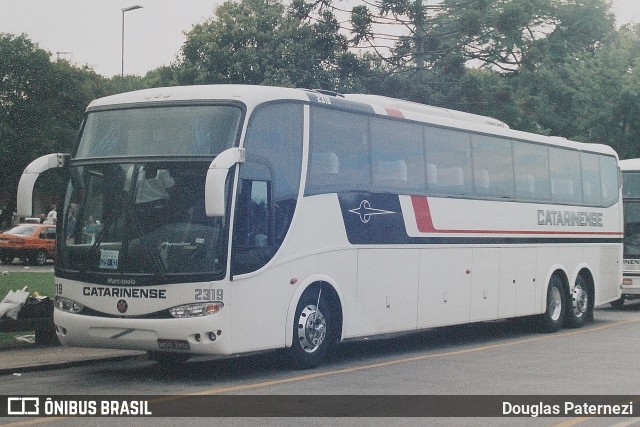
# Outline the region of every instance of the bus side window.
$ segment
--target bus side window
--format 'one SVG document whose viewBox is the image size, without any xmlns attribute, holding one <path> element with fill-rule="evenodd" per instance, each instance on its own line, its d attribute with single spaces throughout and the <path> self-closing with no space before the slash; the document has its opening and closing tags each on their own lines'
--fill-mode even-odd
<svg viewBox="0 0 640 427">
<path fill-rule="evenodd" d="M 309 195 L 350 191 L 370 191 L 370 165 L 368 136 L 368 118 L 361 115 L 320 108 L 311 108 L 310 148 L 308 174 L 305 191 L 305 195 Z"/>
<path fill-rule="evenodd" d="M 581 164 L 579 152 L 571 150 L 555 147 L 549 147 L 549 158 L 552 200 L 559 203 L 582 203 L 583 199 L 582 192 Z"/>
<path fill-rule="evenodd" d="M 424 127 L 424 133 L 425 143 L 427 192 L 450 195 L 471 195 L 473 191 L 471 156 L 471 140 L 468 134 L 456 131 L 429 127 Z"/>
<path fill-rule="evenodd" d="M 609 156 L 601 156 L 600 160 L 602 198 L 602 206 L 610 206 L 618 200 L 619 191 L 618 182 L 618 164 L 616 158 Z"/>
<path fill-rule="evenodd" d="M 416 124 L 406 123 L 376 117 L 370 119 L 371 139 L 372 189 L 376 192 L 389 192 L 399 194 L 424 194 L 426 189 L 425 164 L 423 133 L 422 127 Z"/>
<path fill-rule="evenodd" d="M 232 262 L 232 274 L 241 274 L 257 270 L 268 262 L 272 254 L 272 242 L 269 241 L 270 229 L 272 222 L 271 187 L 269 181 L 241 179 L 237 200 L 234 228 Z"/>
<path fill-rule="evenodd" d="M 521 141 L 513 141 L 513 148 L 514 167 L 515 177 L 515 194 L 516 198 L 524 200 L 538 200 L 545 201 L 551 199 L 551 187 L 549 173 L 549 158 L 548 147 L 542 145 L 528 144 Z"/>
<path fill-rule="evenodd" d="M 597 155 L 589 153 L 581 153 L 582 178 L 584 203 L 597 206 L 602 205 L 602 198 L 601 177 L 599 157 Z"/>
</svg>

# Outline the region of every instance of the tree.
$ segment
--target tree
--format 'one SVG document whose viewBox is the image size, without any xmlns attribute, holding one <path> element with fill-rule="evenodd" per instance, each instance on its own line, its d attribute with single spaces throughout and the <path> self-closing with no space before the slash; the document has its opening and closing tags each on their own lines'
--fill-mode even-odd
<svg viewBox="0 0 640 427">
<path fill-rule="evenodd" d="M 549 55 L 558 60 L 586 50 L 593 51 L 604 35 L 613 31 L 615 22 L 606 0 L 450 0 L 429 4 L 427 0 L 379 0 L 373 3 L 374 12 L 366 5 L 355 6 L 350 13 L 354 45 L 359 46 L 365 44 L 374 49 L 385 61 L 396 69 L 410 67 L 416 70 L 416 76 L 422 79 L 424 70 L 437 68 L 461 71 L 470 60 L 474 66 L 484 66 L 504 72 L 514 72 L 526 67 L 533 67 Z M 393 25 L 403 31 L 375 30 Z M 381 40 L 394 42 L 388 49 L 382 49 Z"/>
<path fill-rule="evenodd" d="M 576 137 L 586 141 L 608 144 L 618 151 L 621 158 L 633 158 L 640 157 L 640 25 L 622 27 L 613 39 L 590 59 L 578 63 L 567 73 L 578 89 L 575 94 L 576 111 L 575 116 L 575 131 Z"/>
<path fill-rule="evenodd" d="M 60 151 L 71 152 L 84 109 L 91 99 L 105 94 L 103 79 L 88 68 L 75 68 L 65 61 L 51 62 L 51 53 L 39 48 L 24 35 L 18 36 L 0 33 L 0 204 L 6 207 L 5 213 L 11 214 L 15 208 L 16 189 L 22 171 L 32 160 L 47 153 Z M 45 192 L 50 185 L 43 183 Z"/>
<path fill-rule="evenodd" d="M 288 11 L 279 0 L 243 0 L 238 3 L 229 1 L 218 7 L 213 18 L 202 24 L 196 25 L 187 35 L 187 39 L 181 50 L 181 57 L 178 63 L 178 80 L 180 84 L 229 83 L 262 84 L 299 87 L 335 89 L 346 82 L 358 66 L 358 62 L 353 54 L 349 52 L 346 38 L 339 33 L 339 26 L 334 16 L 327 11 L 322 12 L 322 18 L 313 24 L 296 9 L 296 3 Z"/>
</svg>

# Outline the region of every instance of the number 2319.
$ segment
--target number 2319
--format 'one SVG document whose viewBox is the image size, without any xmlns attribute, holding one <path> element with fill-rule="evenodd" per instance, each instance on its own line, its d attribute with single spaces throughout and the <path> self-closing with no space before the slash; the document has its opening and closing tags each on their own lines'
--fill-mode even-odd
<svg viewBox="0 0 640 427">
<path fill-rule="evenodd" d="M 195 301 L 210 301 L 214 300 L 221 301 L 223 300 L 223 289 L 195 289 Z"/>
</svg>

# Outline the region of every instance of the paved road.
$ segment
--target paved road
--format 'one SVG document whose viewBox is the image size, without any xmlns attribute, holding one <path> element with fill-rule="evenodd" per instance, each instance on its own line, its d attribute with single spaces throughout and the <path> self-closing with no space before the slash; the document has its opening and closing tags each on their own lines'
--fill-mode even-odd
<svg viewBox="0 0 640 427">
<path fill-rule="evenodd" d="M 11 272 L 21 272 L 25 271 L 36 272 L 54 272 L 54 264 L 52 260 L 48 260 L 46 264 L 42 266 L 35 266 L 23 263 L 17 259 L 11 264 L 6 264 L 0 263 L 0 272 L 6 271 Z"/>
<path fill-rule="evenodd" d="M 219 361 L 201 359 L 167 370 L 141 357 L 109 362 L 97 360 L 94 364 L 0 378 L 3 395 L 20 394 L 50 395 L 55 394 L 91 395 L 103 394 L 124 395 L 273 395 L 307 396 L 336 395 L 517 395 L 634 395 L 639 392 L 640 370 L 634 367 L 640 343 L 640 303 L 627 305 L 620 311 L 605 306 L 596 310 L 595 321 L 580 329 L 562 331 L 555 334 L 531 333 L 524 321 L 492 322 L 467 326 L 442 328 L 398 338 L 368 342 L 346 343 L 339 346 L 331 361 L 318 369 L 307 371 L 292 371 L 279 352 Z M 339 418 L 271 418 L 265 419 L 243 418 L 184 418 L 180 419 L 126 420 L 131 425 L 247 425 L 299 425 L 307 422 L 321 426 L 350 425 L 450 425 L 546 425 L 615 426 L 640 425 L 640 418 L 597 418 L 576 416 L 571 418 L 432 418 L 428 420 L 416 418 Z M 86 421 L 66 419 L 54 421 L 56 425 L 86 425 Z M 100 419 L 99 425 L 122 425 L 122 419 Z M 640 413 L 640 399 L 633 415 Z M 33 420 L 36 425 L 45 421 Z"/>
</svg>

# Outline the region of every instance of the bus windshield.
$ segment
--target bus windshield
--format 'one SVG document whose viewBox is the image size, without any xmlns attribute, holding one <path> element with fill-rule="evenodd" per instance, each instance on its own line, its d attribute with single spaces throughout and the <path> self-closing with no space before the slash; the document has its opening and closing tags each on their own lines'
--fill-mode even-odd
<svg viewBox="0 0 640 427">
<path fill-rule="evenodd" d="M 64 238 L 59 243 L 58 269 L 83 273 L 148 275 L 169 277 L 184 274 L 202 274 L 217 276 L 224 274 L 226 251 L 226 223 L 223 217 L 206 217 L 204 209 L 204 189 L 208 162 L 191 162 L 108 163 L 72 167 L 64 210 L 63 231 Z"/>
<path fill-rule="evenodd" d="M 69 165 L 70 178 L 64 208 L 62 224 L 63 239 L 59 239 L 57 272 L 72 278 L 80 274 L 88 281 L 94 277 L 129 275 L 167 282 L 184 280 L 184 275 L 201 275 L 204 281 L 225 275 L 227 235 L 226 217 L 206 217 L 204 205 L 205 183 L 208 166 L 217 154 L 236 144 L 243 109 L 232 105 L 175 106 L 94 111 L 87 115 L 76 154 Z"/>
<path fill-rule="evenodd" d="M 622 175 L 623 177 L 624 224 L 625 228 L 624 233 L 624 258 L 640 258 L 640 193 L 637 188 L 640 188 L 640 172 L 624 171 Z"/>
</svg>

